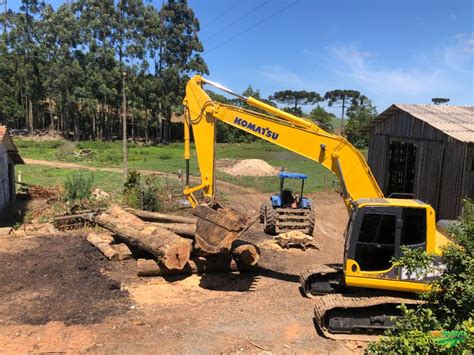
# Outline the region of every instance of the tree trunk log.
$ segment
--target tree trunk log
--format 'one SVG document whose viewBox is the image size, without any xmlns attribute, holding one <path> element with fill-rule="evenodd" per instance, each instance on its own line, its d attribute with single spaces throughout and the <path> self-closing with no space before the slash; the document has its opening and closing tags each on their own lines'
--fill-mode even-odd
<svg viewBox="0 0 474 355">
<path fill-rule="evenodd" d="M 232 245 L 231 252 L 234 258 L 240 263 L 249 266 L 254 266 L 258 263 L 260 256 L 260 252 L 259 248 L 255 245 L 251 243 L 240 240 L 235 240 Z"/>
<path fill-rule="evenodd" d="M 120 261 L 132 259 L 133 255 L 129 247 L 124 243 L 118 243 L 120 244 L 116 244 L 112 245 L 112 247 L 116 252 L 118 255 L 118 260 Z"/>
<path fill-rule="evenodd" d="M 240 264 L 229 257 L 214 256 L 207 258 L 191 258 L 182 270 L 170 270 L 151 259 L 137 259 L 137 275 L 142 277 L 161 276 L 171 275 L 190 274 L 217 273 L 224 273 L 238 271 L 242 272 L 255 270 L 258 268 Z"/>
<path fill-rule="evenodd" d="M 90 232 L 87 237 L 87 241 L 97 248 L 106 258 L 110 260 L 115 261 L 119 259 L 119 255 L 115 249 L 110 245 L 114 240 L 113 236 L 108 233 L 102 233 Z"/>
<path fill-rule="evenodd" d="M 194 224 L 180 223 L 151 223 L 152 225 L 169 230 L 183 237 L 190 238 L 194 239 L 194 237 L 196 230 L 196 225 Z"/>
<path fill-rule="evenodd" d="M 177 223 L 196 224 L 197 220 L 194 218 L 185 217 L 181 216 L 152 212 L 140 210 L 132 209 L 131 208 L 126 210 L 146 221 L 154 222 L 169 223 Z"/>
<path fill-rule="evenodd" d="M 186 264 L 189 259 L 191 251 L 191 241 L 183 238 L 168 230 L 146 223 L 136 216 L 127 212 L 117 205 L 112 205 L 109 209 L 96 217 L 96 222 L 103 227 L 109 230 L 132 245 L 149 253 L 154 256 L 169 269 L 176 269 L 181 270 Z"/>
</svg>

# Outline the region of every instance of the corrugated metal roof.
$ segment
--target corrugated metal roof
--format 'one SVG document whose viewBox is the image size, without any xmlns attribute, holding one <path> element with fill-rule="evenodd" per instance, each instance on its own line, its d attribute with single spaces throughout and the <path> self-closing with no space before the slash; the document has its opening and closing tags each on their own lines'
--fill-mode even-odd
<svg viewBox="0 0 474 355">
<path fill-rule="evenodd" d="M 460 141 L 470 143 L 474 143 L 474 106 L 429 105 L 411 104 L 394 104 L 384 111 L 374 120 L 369 123 L 368 127 L 373 127 L 378 123 L 386 119 L 390 116 L 398 109 L 402 110 L 419 119 L 450 136 Z"/>
</svg>

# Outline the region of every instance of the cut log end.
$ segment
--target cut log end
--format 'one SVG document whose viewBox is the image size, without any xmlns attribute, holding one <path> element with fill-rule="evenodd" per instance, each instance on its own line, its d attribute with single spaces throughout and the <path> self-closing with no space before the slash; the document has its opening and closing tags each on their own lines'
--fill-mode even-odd
<svg viewBox="0 0 474 355">
<path fill-rule="evenodd" d="M 236 240 L 232 245 L 231 251 L 234 258 L 241 263 L 249 266 L 253 266 L 257 265 L 260 257 L 260 249 L 255 245 L 251 243 L 239 240 Z"/>
<path fill-rule="evenodd" d="M 181 270 L 185 266 L 189 259 L 191 254 L 191 243 L 182 244 L 172 247 L 166 249 L 167 258 L 162 259 L 162 262 L 165 267 L 169 269 L 174 269 Z"/>
</svg>

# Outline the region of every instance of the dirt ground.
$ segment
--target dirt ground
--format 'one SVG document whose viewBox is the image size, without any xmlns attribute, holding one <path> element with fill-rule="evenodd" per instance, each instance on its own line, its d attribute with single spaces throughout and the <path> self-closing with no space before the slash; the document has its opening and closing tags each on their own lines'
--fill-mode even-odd
<svg viewBox="0 0 474 355">
<path fill-rule="evenodd" d="M 276 353 L 345 353 L 362 350 L 359 344 L 329 340 L 318 336 L 313 323 L 312 301 L 301 296 L 298 286 L 298 275 L 307 266 L 313 263 L 341 261 L 343 246 L 343 233 L 347 220 L 347 214 L 341 198 L 335 193 L 323 192 L 312 195 L 316 208 L 318 222 L 314 235 L 321 249 L 303 251 L 295 249 L 283 250 L 262 232 L 262 224 L 256 224 L 247 233 L 245 238 L 259 245 L 262 251 L 261 265 L 263 270 L 250 274 L 213 274 L 198 276 L 160 278 L 138 278 L 135 273 L 135 261 L 109 262 L 79 234 L 61 237 L 1 237 L 0 244 L 0 350 L 5 353 L 46 352 L 141 353 L 161 352 L 198 353 L 261 352 L 270 351 Z M 251 194 L 233 196 L 233 204 L 246 212 L 257 211 L 260 204 L 268 195 Z"/>
</svg>

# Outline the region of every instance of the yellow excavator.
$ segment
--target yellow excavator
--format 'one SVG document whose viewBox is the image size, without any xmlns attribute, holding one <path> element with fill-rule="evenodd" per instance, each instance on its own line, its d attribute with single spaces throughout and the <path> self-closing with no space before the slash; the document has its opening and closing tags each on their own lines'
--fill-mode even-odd
<svg viewBox="0 0 474 355">
<path fill-rule="evenodd" d="M 301 287 L 305 296 L 315 298 L 315 321 L 321 332 L 328 337 L 344 339 L 361 339 L 360 335 L 378 333 L 394 325 L 392 319 L 399 311 L 397 306 L 403 303 L 408 305 L 418 303 L 414 293 L 426 291 L 428 287 L 427 280 L 438 276 L 443 266 L 434 267 L 431 273 L 421 278 L 408 272 L 393 261 L 402 256 L 402 247 L 422 249 L 429 253 L 439 254 L 441 246 L 450 241 L 436 230 L 435 212 L 431 206 L 421 201 L 400 195 L 384 196 L 362 154 L 343 137 L 324 130 L 314 122 L 293 115 L 251 97 L 244 97 L 218 84 L 196 75 L 187 83 L 185 101 L 185 151 L 187 187 L 184 191 L 193 208 L 203 203 L 212 204 L 215 198 L 215 148 L 216 122 L 220 121 L 321 164 L 335 174 L 340 181 L 341 195 L 349 213 L 349 220 L 345 233 L 345 244 L 343 264 L 323 265 L 319 264 L 310 266 L 300 275 Z M 239 99 L 260 112 L 213 101 L 204 89 L 204 85 L 211 85 Z M 189 168 L 191 127 L 193 133 L 197 159 L 202 183 L 189 188 Z M 194 194 L 199 191 L 202 197 L 200 201 Z"/>
</svg>

